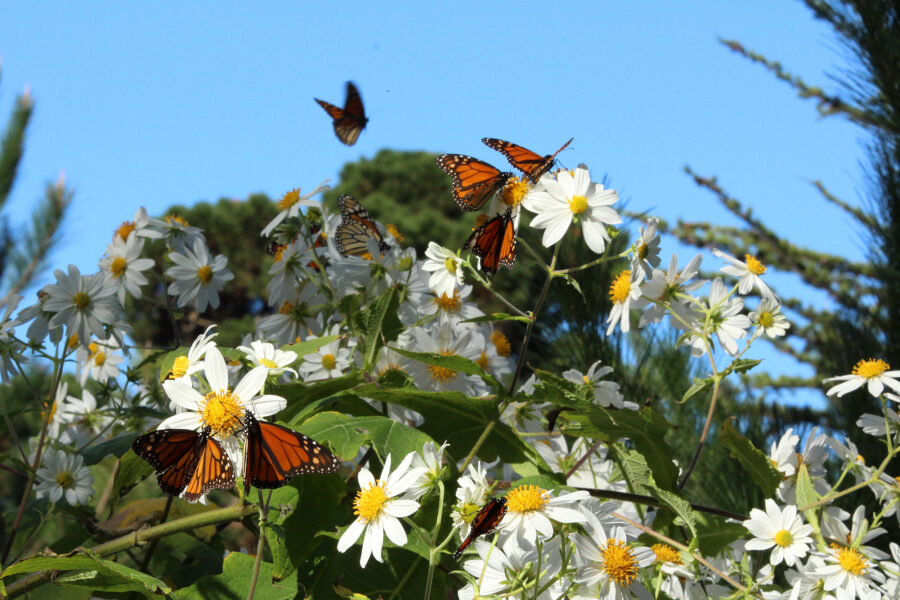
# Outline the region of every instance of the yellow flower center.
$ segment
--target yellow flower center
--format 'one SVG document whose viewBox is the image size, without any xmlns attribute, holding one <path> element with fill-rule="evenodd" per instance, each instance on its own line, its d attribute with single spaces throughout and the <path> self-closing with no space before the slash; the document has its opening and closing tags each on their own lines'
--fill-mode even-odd
<svg viewBox="0 0 900 600">
<path fill-rule="evenodd" d="M 506 357 L 510 356 L 511 352 L 511 345 L 507 337 L 501 331 L 493 331 L 490 335 L 490 340 L 494 345 L 499 356 Z"/>
<path fill-rule="evenodd" d="M 244 414 L 244 409 L 238 397 L 234 396 L 230 390 L 225 389 L 207 393 L 201 404 L 199 412 L 203 426 L 209 426 L 216 434 L 231 434 L 241 426 L 241 419 Z"/>
<path fill-rule="evenodd" d="M 624 543 L 616 539 L 608 539 L 606 546 L 599 547 L 603 556 L 603 570 L 617 585 L 624 586 L 630 585 L 637 578 L 638 572 L 638 565 L 631 549 Z"/>
<path fill-rule="evenodd" d="M 646 243 L 642 243 L 637 247 L 636 252 L 639 260 L 643 260 L 646 259 L 649 253 L 649 247 Z"/>
<path fill-rule="evenodd" d="M 457 377 L 457 372 L 451 369 L 435 365 L 428 365 L 427 369 L 433 381 L 434 381 L 440 384 L 445 384 L 453 380 Z M 450 350 L 441 350 L 439 354 L 446 356 L 454 355 L 454 352 Z"/>
<path fill-rule="evenodd" d="M 435 298 L 435 302 L 440 310 L 450 313 L 459 311 L 461 304 L 460 298 L 458 292 L 454 291 L 453 296 L 449 297 L 445 294 Z"/>
<path fill-rule="evenodd" d="M 336 365 L 336 357 L 332 354 L 324 354 L 321 361 L 323 368 L 329 371 L 335 369 Z"/>
<path fill-rule="evenodd" d="M 197 270 L 197 276 L 200 281 L 205 285 L 209 283 L 212 278 L 213 274 L 212 268 L 208 265 L 204 265 Z"/>
<path fill-rule="evenodd" d="M 277 209 L 281 212 L 290 208 L 300 200 L 300 188 L 295 188 L 284 194 L 284 195 L 277 203 Z"/>
<path fill-rule="evenodd" d="M 273 256 L 273 262 L 280 262 L 282 258 L 284 252 L 288 247 L 285 245 L 278 245 Z"/>
<path fill-rule="evenodd" d="M 456 275 L 455 274 L 457 266 L 457 261 L 452 257 L 448 257 L 444 263 L 445 269 L 452 274 Z"/>
<path fill-rule="evenodd" d="M 279 309 L 279 313 L 283 315 L 287 315 L 292 314 L 294 309 L 294 305 L 289 302 L 284 302 L 282 306 Z"/>
<path fill-rule="evenodd" d="M 77 333 L 73 333 L 69 338 L 67 342 L 67 347 L 70 351 L 76 349 L 79 344 L 79 338 Z"/>
<path fill-rule="evenodd" d="M 625 302 L 629 295 L 631 288 L 631 270 L 627 270 L 621 272 L 616 278 L 610 286 L 609 295 L 614 304 L 621 304 Z"/>
<path fill-rule="evenodd" d="M 127 266 L 127 262 L 125 258 L 121 257 L 115 257 L 110 265 L 110 271 L 114 279 L 122 276 L 126 271 Z"/>
<path fill-rule="evenodd" d="M 856 461 L 863 465 L 865 465 L 865 461 L 864 457 L 860 454 L 857 454 L 856 459 Z"/>
<path fill-rule="evenodd" d="M 398 231 L 397 227 L 393 224 L 389 223 L 385 225 L 385 229 L 400 243 L 405 242 L 405 236 Z"/>
<path fill-rule="evenodd" d="M 77 292 L 73 298 L 73 302 L 77 309 L 81 310 L 85 310 L 90 306 L 91 302 L 91 296 L 84 292 Z"/>
<path fill-rule="evenodd" d="M 652 549 L 656 557 L 659 562 L 667 562 L 675 564 L 682 564 L 681 558 L 677 550 L 673 547 L 667 544 L 660 543 L 652 546 Z"/>
<path fill-rule="evenodd" d="M 263 366 L 266 366 L 267 368 L 274 369 L 278 368 L 278 367 L 277 363 L 271 360 L 266 358 L 261 358 L 263 359 L 259 359 L 259 364 Z"/>
<path fill-rule="evenodd" d="M 168 215 L 164 219 L 168 224 L 174 226 L 176 225 L 184 227 L 189 227 L 189 223 L 185 218 L 180 215 L 176 214 Z"/>
<path fill-rule="evenodd" d="M 527 182 L 516 177 L 511 177 L 503 188 L 501 194 L 502 197 L 505 204 L 510 207 L 514 207 L 521 203 L 528 191 L 528 186 Z"/>
<path fill-rule="evenodd" d="M 584 385 L 585 384 L 590 384 L 590 380 L 586 373 L 582 377 Z"/>
<path fill-rule="evenodd" d="M 117 236 L 121 238 L 124 241 L 128 241 L 127 240 L 130 235 L 135 229 L 134 223 L 129 221 L 125 221 L 115 230 L 114 234 L 114 238 Z"/>
<path fill-rule="evenodd" d="M 509 511 L 523 513 L 538 510 L 549 500 L 549 493 L 545 490 L 539 487 L 532 485 L 525 485 L 511 489 L 507 495 L 507 503 Z"/>
<path fill-rule="evenodd" d="M 413 267 L 414 261 L 412 257 L 408 255 L 403 255 L 396 263 L 396 270 L 403 272 L 408 271 Z"/>
<path fill-rule="evenodd" d="M 406 373 L 405 369 L 398 363 L 390 362 L 382 367 L 377 373 L 379 377 L 389 372 L 394 371 L 402 373 Z"/>
<path fill-rule="evenodd" d="M 105 363 L 106 356 L 104 352 L 100 351 L 94 353 L 92 359 L 94 364 L 98 367 L 102 367 Z"/>
<path fill-rule="evenodd" d="M 75 479 L 73 475 L 66 471 L 64 471 L 57 474 L 56 479 L 57 484 L 63 489 L 67 489 L 71 488 L 74 484 Z"/>
<path fill-rule="evenodd" d="M 490 360 L 485 351 L 482 351 L 481 356 L 475 361 L 482 369 L 487 370 L 490 364 Z"/>
<path fill-rule="evenodd" d="M 890 367 L 888 363 L 880 359 L 869 359 L 865 360 L 860 360 L 854 367 L 851 374 L 863 377 L 867 379 L 879 376 L 886 371 L 890 370 Z"/>
<path fill-rule="evenodd" d="M 569 200 L 570 208 L 573 214 L 579 214 L 584 212 L 587 208 L 587 197 L 579 195 L 575 195 Z"/>
<path fill-rule="evenodd" d="M 380 513 L 384 505 L 388 500 L 385 481 L 378 480 L 367 488 L 358 492 L 354 501 L 354 513 L 360 518 L 367 522 L 374 520 Z"/>
<path fill-rule="evenodd" d="M 781 547 L 786 547 L 790 546 L 793 542 L 793 536 L 789 531 L 782 529 L 776 533 L 773 539 L 776 544 Z"/>
<path fill-rule="evenodd" d="M 770 312 L 767 311 L 760 314 L 759 317 L 759 324 L 764 328 L 769 328 L 773 326 L 775 321 L 774 315 Z"/>
<path fill-rule="evenodd" d="M 841 567 L 846 571 L 854 575 L 865 575 L 869 566 L 867 559 L 856 549 L 848 547 L 841 547 L 836 544 L 832 543 L 831 548 L 835 551 L 835 555 Z"/>
<path fill-rule="evenodd" d="M 758 259 L 748 253 L 745 257 L 745 261 L 747 265 L 747 269 L 752 273 L 756 275 L 761 275 L 765 273 L 767 269 Z"/>
<path fill-rule="evenodd" d="M 477 504 L 471 503 L 466 503 L 459 511 L 459 513 L 464 522 L 471 523 L 480 510 L 480 508 Z"/>
<path fill-rule="evenodd" d="M 190 359 L 186 356 L 178 356 L 175 360 L 171 368 L 170 373 L 172 378 L 179 378 L 184 376 L 187 372 L 191 364 Z"/>
</svg>

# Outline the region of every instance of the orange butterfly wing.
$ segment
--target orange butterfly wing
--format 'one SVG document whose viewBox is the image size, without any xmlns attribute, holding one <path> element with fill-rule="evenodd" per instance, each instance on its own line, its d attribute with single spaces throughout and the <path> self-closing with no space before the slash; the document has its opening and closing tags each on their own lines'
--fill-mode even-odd
<svg viewBox="0 0 900 600">
<path fill-rule="evenodd" d="M 484 205 L 496 192 L 500 190 L 512 174 L 508 172 L 502 172 L 489 164 L 469 156 L 456 154 L 441 154 L 436 159 L 436 163 L 443 171 L 451 176 L 454 200 L 463 210 L 472 211 L 479 211 Z"/>
<path fill-rule="evenodd" d="M 481 271 L 486 275 L 492 276 L 497 272 L 500 266 L 510 269 L 514 265 L 516 254 L 516 238 L 515 225 L 511 215 L 511 208 L 507 208 L 504 214 L 495 216 L 476 229 L 464 244 L 464 249 L 470 249 L 477 256 L 481 258 Z"/>
<path fill-rule="evenodd" d="M 368 253 L 367 241 L 370 237 L 376 241 L 380 250 L 384 252 L 391 248 L 384 240 L 381 233 L 367 211 L 351 196 L 346 194 L 339 197 L 338 204 L 342 219 L 335 232 L 336 243 L 339 252 L 345 256 L 362 256 Z"/>
<path fill-rule="evenodd" d="M 470 531 L 468 535 L 454 554 L 452 558 L 457 558 L 474 540 L 483 535 L 487 535 L 494 531 L 499 524 L 506 513 L 508 508 L 505 496 L 500 498 L 493 498 L 486 503 L 472 521 Z"/>
<path fill-rule="evenodd" d="M 346 97 L 344 107 L 340 108 L 323 100 L 315 99 L 318 104 L 324 109 L 333 120 L 333 128 L 337 137 L 342 143 L 351 146 L 355 144 L 360 134 L 368 122 L 360 94 L 356 86 L 351 82 L 346 83 Z"/>
<path fill-rule="evenodd" d="M 510 142 L 494 138 L 483 138 L 482 142 L 491 148 L 504 154 L 511 165 L 524 173 L 526 177 L 534 183 L 537 183 L 541 176 L 552 168 L 556 156 L 574 140 L 573 137 L 551 155 L 542 156 L 523 147 Z"/>
<path fill-rule="evenodd" d="M 251 413 L 247 413 L 246 431 L 247 431 L 245 482 L 245 492 L 249 490 L 250 485 L 264 489 L 277 488 L 287 483 L 289 479 L 305 473 L 335 474 L 341 467 L 341 460 L 320 444 L 308 437 L 285 427 L 265 421 L 260 421 Z"/>
<path fill-rule="evenodd" d="M 195 502 L 204 494 L 213 489 L 229 489 L 234 486 L 235 480 L 234 468 L 226 452 L 219 442 L 211 438 L 207 437 L 203 443 L 195 469 L 185 488 L 183 498 L 190 502 Z"/>
<path fill-rule="evenodd" d="M 193 502 L 211 489 L 226 489 L 234 486 L 234 470 L 231 462 L 221 445 L 209 436 L 208 428 L 201 432 L 179 429 L 163 429 L 139 436 L 132 444 L 132 448 L 137 455 L 149 462 L 156 472 L 159 486 L 166 493 L 177 496 L 185 492 L 184 499 Z"/>
</svg>

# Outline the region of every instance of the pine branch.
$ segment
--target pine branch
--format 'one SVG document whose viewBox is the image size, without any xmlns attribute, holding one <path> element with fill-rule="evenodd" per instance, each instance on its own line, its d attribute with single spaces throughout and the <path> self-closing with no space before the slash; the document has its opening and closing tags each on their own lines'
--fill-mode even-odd
<svg viewBox="0 0 900 600">
<path fill-rule="evenodd" d="M 820 180 L 814 180 L 811 183 L 820 193 L 826 200 L 839 207 L 852 216 L 862 225 L 869 230 L 874 232 L 881 231 L 881 227 L 873 215 L 866 213 L 857 207 L 851 206 L 832 194 L 824 185 Z"/>
<path fill-rule="evenodd" d="M 24 150 L 25 132 L 33 110 L 33 102 L 27 89 L 18 99 L 8 126 L 0 147 L 0 209 L 4 206 L 12 189 L 18 169 Z"/>
</svg>

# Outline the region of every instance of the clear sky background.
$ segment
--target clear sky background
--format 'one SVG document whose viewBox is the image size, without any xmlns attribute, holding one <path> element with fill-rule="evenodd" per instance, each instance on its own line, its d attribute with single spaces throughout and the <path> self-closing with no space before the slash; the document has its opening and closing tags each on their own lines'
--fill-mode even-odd
<svg viewBox="0 0 900 600">
<path fill-rule="evenodd" d="M 828 75 L 848 67 L 848 56 L 827 26 L 815 20 L 801 2 L 759 1 L 753 2 L 638 3 L 586 2 L 395 2 L 298 3 L 176 2 L 0 3 L 0 123 L 5 122 L 15 96 L 28 85 L 37 103 L 24 159 L 9 210 L 12 224 L 23 223 L 47 182 L 63 171 L 77 193 L 53 266 L 77 265 L 83 272 L 94 272 L 114 229 L 143 205 L 155 216 L 169 206 L 263 192 L 275 198 L 297 185 L 308 191 L 326 177 L 335 181 L 342 165 L 386 148 L 472 154 L 499 165 L 505 161 L 479 142 L 484 136 L 505 138 L 542 153 L 552 152 L 573 135 L 576 141 L 559 157 L 566 166 L 588 163 L 596 180 L 606 175 L 633 211 L 648 210 L 664 218 L 735 223 L 709 193 L 696 187 L 682 170 L 685 165 L 712 176 L 774 229 L 797 243 L 860 260 L 865 248 L 849 217 L 823 202 L 808 182 L 820 178 L 835 194 L 857 205 L 864 185 L 862 131 L 839 118 L 819 119 L 812 103 L 799 100 L 787 85 L 722 46 L 716 38 L 733 38 L 781 63 L 811 83 L 830 87 Z M 348 78 L 359 84 L 371 122 L 355 147 L 347 148 L 334 139 L 330 121 L 312 97 L 342 104 Z M 796 370 L 774 354 L 767 354 L 772 372 Z"/>
</svg>

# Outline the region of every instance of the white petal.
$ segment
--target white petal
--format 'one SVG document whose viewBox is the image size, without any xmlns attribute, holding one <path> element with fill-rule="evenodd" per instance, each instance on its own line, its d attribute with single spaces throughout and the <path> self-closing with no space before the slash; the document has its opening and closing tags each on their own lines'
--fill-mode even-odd
<svg viewBox="0 0 900 600">
<path fill-rule="evenodd" d="M 268 369 L 262 365 L 254 368 L 242 378 L 233 391 L 233 394 L 239 398 L 245 405 L 254 397 L 258 394 L 265 382 L 266 377 L 268 373 Z M 226 388 L 227 386 L 227 371 L 226 373 Z"/>
<path fill-rule="evenodd" d="M 420 504 L 414 500 L 404 499 L 393 499 L 386 503 L 383 509 L 388 515 L 398 518 L 402 518 L 411 515 L 419 508 Z"/>
<path fill-rule="evenodd" d="M 192 411 L 196 411 L 204 400 L 203 396 L 193 388 L 180 381 L 174 381 L 170 380 L 163 383 L 164 389 L 169 397 L 175 404 Z"/>
<path fill-rule="evenodd" d="M 361 519 L 357 519 L 350 525 L 338 541 L 337 550 L 342 553 L 346 551 L 350 546 L 354 544 L 365 529 L 365 522 Z"/>
<path fill-rule="evenodd" d="M 392 543 L 400 547 L 405 546 L 408 540 L 407 535 L 399 520 L 391 518 L 383 518 L 383 524 L 384 532 Z"/>
<path fill-rule="evenodd" d="M 228 383 L 228 374 L 224 359 L 220 351 L 216 347 L 212 347 L 207 352 L 205 356 L 205 371 L 206 377 L 212 391 L 226 390 L 229 388 Z"/>
</svg>

